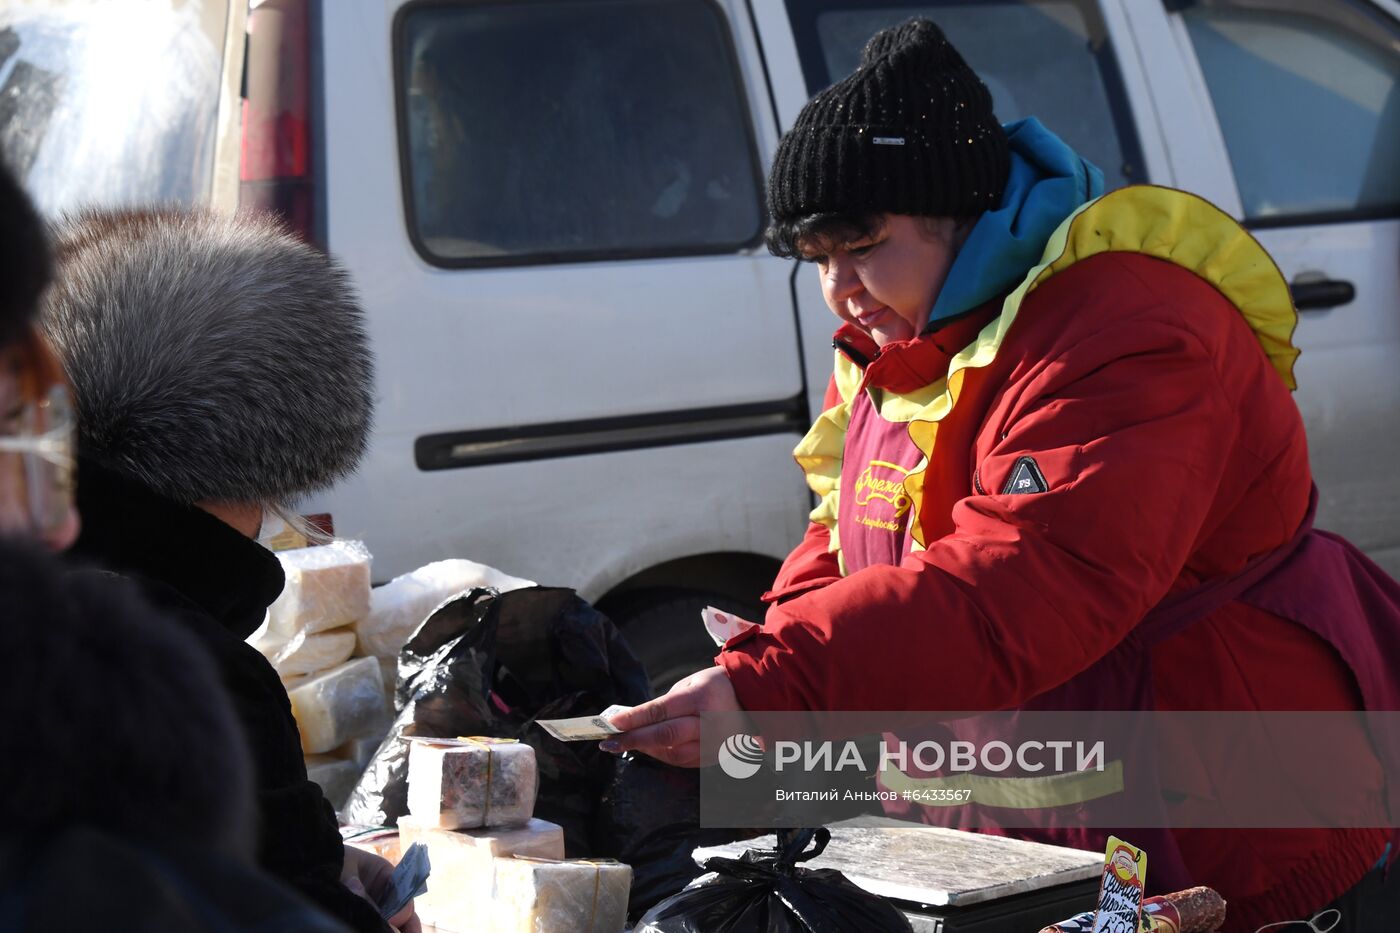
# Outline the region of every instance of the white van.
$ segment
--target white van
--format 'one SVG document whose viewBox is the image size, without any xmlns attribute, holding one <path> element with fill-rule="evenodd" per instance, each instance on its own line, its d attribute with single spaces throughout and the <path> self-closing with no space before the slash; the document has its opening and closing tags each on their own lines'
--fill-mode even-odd
<svg viewBox="0 0 1400 933">
<path fill-rule="evenodd" d="M 1002 120 L 1035 114 L 1103 169 L 1110 186 L 1147 181 L 1196 191 L 1244 221 L 1279 261 L 1301 307 L 1299 393 L 1322 497 L 1320 524 L 1343 533 L 1400 574 L 1400 11 L 1395 0 L 926 0 L 264 0 L 247 9 L 239 0 L 6 0 L 0 10 L 0 145 L 48 212 L 84 204 L 163 200 L 274 207 L 349 267 L 364 298 L 379 366 L 378 417 L 371 450 L 357 478 L 308 505 L 332 515 L 336 532 L 368 541 L 379 580 L 442 557 L 463 555 L 533 579 L 575 587 L 621 622 L 661 683 L 692 669 L 711 655 L 694 613 L 704 603 L 750 607 L 804 527 L 811 500 L 789 452 L 817 409 L 830 371 L 832 319 L 811 272 L 768 256 L 762 245 L 762 179 L 779 137 L 811 94 L 852 69 L 866 37 L 914 13 L 935 18 L 990 86 Z"/>
</svg>

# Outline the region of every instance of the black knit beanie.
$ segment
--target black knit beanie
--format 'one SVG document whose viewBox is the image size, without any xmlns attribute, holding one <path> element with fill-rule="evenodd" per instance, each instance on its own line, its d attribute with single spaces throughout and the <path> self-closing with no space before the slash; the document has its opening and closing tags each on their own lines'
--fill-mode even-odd
<svg viewBox="0 0 1400 933">
<path fill-rule="evenodd" d="M 861 215 L 884 212 L 913 215 L 971 217 L 999 205 L 1010 169 L 1007 138 L 993 111 L 990 92 L 932 21 L 915 18 L 877 33 L 865 46 L 858 70 L 810 100 L 779 144 L 768 183 L 768 207 L 773 223 L 789 222 L 815 214 L 834 213 Z"/>
</svg>

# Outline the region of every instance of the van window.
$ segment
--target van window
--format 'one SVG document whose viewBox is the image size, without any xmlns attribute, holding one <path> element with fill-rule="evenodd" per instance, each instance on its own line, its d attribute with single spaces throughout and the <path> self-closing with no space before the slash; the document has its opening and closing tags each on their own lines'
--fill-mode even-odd
<svg viewBox="0 0 1400 933">
<path fill-rule="evenodd" d="M 0 10 L 0 150 L 42 211 L 51 215 L 84 207 L 203 203 L 212 185 L 221 74 L 228 15 L 227 3 L 182 4 L 72 0 L 61 4 L 33 4 Z"/>
<path fill-rule="evenodd" d="M 1260 3 L 1211 2 L 1195 4 L 1182 12 L 1207 84 L 1234 170 L 1246 219 L 1267 224 L 1306 218 L 1345 220 L 1400 214 L 1400 38 L 1375 14 L 1366 14 L 1341 2 L 1273 10 Z"/>
<path fill-rule="evenodd" d="M 407 218 L 417 249 L 432 264 L 456 266 L 729 252 L 756 242 L 761 226 L 759 169 L 731 38 L 720 10 L 707 0 L 605 0 L 582 2 L 531 2 L 411 5 L 401 13 L 395 32 Z"/>
<path fill-rule="evenodd" d="M 1087 0 L 965 0 L 961 2 L 863 3 L 858 0 L 788 0 L 787 7 L 810 95 L 814 94 L 855 70 L 865 43 L 877 31 L 920 15 L 935 22 L 990 89 L 997 117 L 1006 124 L 1032 115 L 1103 171 L 1107 188 L 1146 181 L 1115 58 L 1095 5 Z"/>
</svg>

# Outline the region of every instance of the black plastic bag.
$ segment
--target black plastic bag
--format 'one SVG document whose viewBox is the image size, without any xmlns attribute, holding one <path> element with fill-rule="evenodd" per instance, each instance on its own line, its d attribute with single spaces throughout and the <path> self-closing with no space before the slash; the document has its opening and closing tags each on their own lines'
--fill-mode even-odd
<svg viewBox="0 0 1400 933">
<path fill-rule="evenodd" d="M 347 802 L 343 815 L 352 824 L 393 826 L 406 811 L 407 747 L 401 735 L 514 737 L 534 747 L 539 771 L 539 792 L 535 816 L 562 825 L 569 857 L 598 854 L 590 835 L 603 793 L 611 786 L 616 759 L 590 742 L 564 743 L 551 738 L 534 720 L 592 715 L 612 704 L 635 705 L 651 698 L 646 672 L 612 623 L 569 589 L 538 587 L 501 593 L 491 589 L 474 589 L 439 607 L 407 642 L 400 656 L 394 725 Z"/>
<path fill-rule="evenodd" d="M 828 829 L 779 832 L 777 851 L 749 850 L 739 859 L 709 858 L 702 867 L 720 877 L 691 886 L 657 905 L 636 924 L 634 933 L 861 933 L 908 933 L 912 929 L 903 914 L 889 901 L 861 889 L 835 869 L 802 869 L 796 864 L 818 857 L 831 839 Z M 815 837 L 815 846 L 810 852 L 804 851 Z"/>
<path fill-rule="evenodd" d="M 719 845 L 766 833 L 767 829 L 703 829 L 699 827 L 699 770 L 674 767 L 642 755 L 630 755 L 618 761 L 612 784 L 602 800 L 593 836 L 599 855 L 614 858 L 632 866 L 634 874 L 629 900 L 629 916 L 636 917 L 661 900 L 676 893 L 703 873 L 691 855 L 696 848 Z"/>
</svg>

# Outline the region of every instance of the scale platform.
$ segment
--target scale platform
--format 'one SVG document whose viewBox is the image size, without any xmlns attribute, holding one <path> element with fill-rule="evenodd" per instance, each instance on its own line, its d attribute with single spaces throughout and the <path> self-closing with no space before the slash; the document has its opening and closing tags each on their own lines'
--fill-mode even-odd
<svg viewBox="0 0 1400 933">
<path fill-rule="evenodd" d="M 893 900 L 909 919 L 915 933 L 1037 933 L 1044 926 L 1095 907 L 1104 854 L 1000 837 L 912 824 L 879 817 L 862 817 L 829 826 L 833 837 L 822 855 L 801 865 L 806 868 L 835 868 L 864 890 Z M 697 864 L 713 856 L 737 858 L 746 850 L 775 847 L 775 835 L 695 850 Z"/>
</svg>

